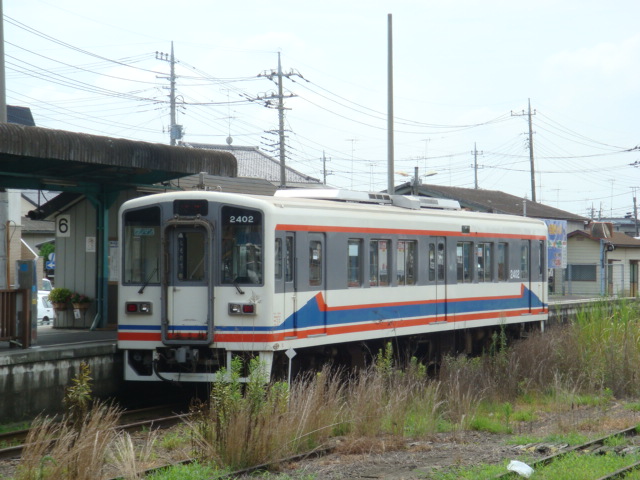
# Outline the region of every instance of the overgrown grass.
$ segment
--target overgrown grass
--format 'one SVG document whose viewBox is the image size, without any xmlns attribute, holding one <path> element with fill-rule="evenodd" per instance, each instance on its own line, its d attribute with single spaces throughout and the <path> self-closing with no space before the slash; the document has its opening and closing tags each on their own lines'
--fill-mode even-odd
<svg viewBox="0 0 640 480">
<path fill-rule="evenodd" d="M 89 370 L 82 370 L 69 389 L 65 402 L 70 412 L 61 427 L 47 419 L 38 419 L 31 441 L 38 446 L 25 453 L 19 469 L 19 480 L 58 478 L 98 478 L 107 462 L 114 473 L 128 479 L 158 460 L 155 449 L 198 458 L 199 463 L 179 473 L 165 472 L 167 478 L 191 478 L 189 469 L 218 472 L 216 464 L 227 471 L 265 463 L 327 445 L 335 436 L 341 436 L 341 449 L 350 452 L 368 452 L 403 446 L 405 438 L 428 438 L 436 432 L 475 429 L 503 435 L 514 434 L 524 443 L 536 441 L 527 430 L 543 411 L 563 411 L 557 431 L 569 432 L 557 438 L 550 436 L 539 441 L 576 444 L 586 440 L 585 431 L 593 434 L 601 427 L 596 419 L 577 414 L 585 407 L 599 409 L 604 416 L 611 402 L 622 397 L 633 401 L 630 408 L 639 409 L 640 376 L 635 372 L 640 359 L 640 316 L 634 303 L 596 305 L 595 314 L 581 313 L 574 322 L 538 333 L 508 346 L 504 330 L 497 331 L 486 354 L 480 357 L 450 356 L 443 359 L 436 378 L 428 377 L 425 368 L 412 358 L 408 365 L 396 365 L 390 343 L 377 356 L 371 366 L 350 374 L 329 368 L 301 377 L 291 384 L 266 382 L 260 363 L 252 362 L 248 384 L 240 382 L 240 374 L 247 368 L 235 358 L 229 371 L 220 371 L 218 381 L 212 385 L 209 401 L 195 408 L 186 424 L 161 437 L 150 431 L 142 449 L 128 435 L 108 433 L 108 427 L 117 417 L 119 412 L 104 405 L 92 406 Z M 456 471 L 450 478 L 489 478 L 489 471 L 504 472 L 504 465 Z"/>
<path fill-rule="evenodd" d="M 229 472 L 225 470 L 219 470 L 209 465 L 204 465 L 196 462 L 185 465 L 180 465 L 165 469 L 146 477 L 149 480 L 200 480 L 205 479 L 210 480 L 214 480 L 223 476 L 226 476 Z"/>
</svg>

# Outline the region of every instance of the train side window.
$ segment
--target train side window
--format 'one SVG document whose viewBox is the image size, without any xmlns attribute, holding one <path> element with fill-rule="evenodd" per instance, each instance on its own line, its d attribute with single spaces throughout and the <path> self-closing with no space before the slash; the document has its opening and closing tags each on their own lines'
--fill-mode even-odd
<svg viewBox="0 0 640 480">
<path fill-rule="evenodd" d="M 360 239 L 348 239 L 348 260 L 347 264 L 348 274 L 348 287 L 358 287 L 362 285 L 362 271 L 363 267 L 362 256 L 362 249 L 363 241 Z"/>
<path fill-rule="evenodd" d="M 544 241 L 539 241 L 539 272 L 540 280 L 544 280 L 545 276 L 545 273 L 547 265 L 545 253 L 546 249 L 546 246 Z"/>
<path fill-rule="evenodd" d="M 477 261 L 478 271 L 478 282 L 492 282 L 492 243 L 479 243 L 476 248 Z"/>
<path fill-rule="evenodd" d="M 439 283 L 445 280 L 445 246 L 443 242 L 438 242 L 437 261 L 437 277 Z"/>
<path fill-rule="evenodd" d="M 529 276 L 529 241 L 526 240 L 521 242 L 521 249 L 520 274 L 522 279 L 527 279 Z"/>
<path fill-rule="evenodd" d="M 284 270 L 285 276 L 285 282 L 292 282 L 294 275 L 294 238 L 291 236 L 287 236 L 285 242 Z"/>
<path fill-rule="evenodd" d="M 315 240 L 309 241 L 309 286 L 322 286 L 322 242 Z"/>
<path fill-rule="evenodd" d="M 275 279 L 279 280 L 282 279 L 283 272 L 282 263 L 283 260 L 282 255 L 282 238 L 275 238 L 275 250 L 274 254 L 275 262 L 274 266 L 275 272 Z"/>
<path fill-rule="evenodd" d="M 397 268 L 396 272 L 398 285 L 415 285 L 417 278 L 416 272 L 417 260 L 416 256 L 417 248 L 417 242 L 413 240 L 401 240 L 397 242 L 396 252 Z"/>
<path fill-rule="evenodd" d="M 428 281 L 431 282 L 435 281 L 436 277 L 436 257 L 435 244 L 430 243 L 428 246 Z"/>
<path fill-rule="evenodd" d="M 508 247 L 507 243 L 500 242 L 497 246 L 497 254 L 498 276 L 498 281 L 503 282 L 508 281 Z"/>
<path fill-rule="evenodd" d="M 458 242 L 456 251 L 457 259 L 457 281 L 460 283 L 469 283 L 473 281 L 472 272 L 473 265 L 472 260 L 472 242 Z"/>
<path fill-rule="evenodd" d="M 389 266 L 390 240 L 371 240 L 369 256 L 370 260 L 370 278 L 369 280 L 370 286 L 389 286 L 389 275 L 388 268 Z"/>
</svg>

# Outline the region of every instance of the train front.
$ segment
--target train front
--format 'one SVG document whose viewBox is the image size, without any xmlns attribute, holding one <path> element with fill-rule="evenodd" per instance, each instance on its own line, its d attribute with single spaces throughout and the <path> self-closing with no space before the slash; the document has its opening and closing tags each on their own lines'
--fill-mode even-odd
<svg viewBox="0 0 640 480">
<path fill-rule="evenodd" d="M 223 373 L 228 372 L 234 357 L 241 357 L 244 365 L 257 356 L 264 373 L 270 373 L 273 350 L 267 336 L 259 334 L 269 329 L 261 324 L 258 308 L 265 289 L 263 253 L 264 231 L 262 210 L 225 202 L 226 195 L 209 192 L 183 192 L 154 195 L 126 202 L 120 209 L 119 244 L 121 248 L 121 271 L 118 294 L 118 347 L 124 351 L 125 380 L 155 381 L 208 382 L 221 380 Z"/>
</svg>

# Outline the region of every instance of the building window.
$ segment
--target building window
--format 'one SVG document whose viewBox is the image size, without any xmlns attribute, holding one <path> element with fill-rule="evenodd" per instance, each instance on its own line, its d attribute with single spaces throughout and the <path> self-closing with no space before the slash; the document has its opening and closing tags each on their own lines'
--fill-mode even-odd
<svg viewBox="0 0 640 480">
<path fill-rule="evenodd" d="M 573 264 L 567 266 L 567 270 L 565 274 L 567 279 L 571 281 L 582 281 L 595 282 L 597 279 L 597 266 L 594 264 Z"/>
<path fill-rule="evenodd" d="M 390 240 L 371 240 L 370 243 L 370 286 L 389 286 L 389 274 L 388 270 L 389 266 Z"/>
</svg>

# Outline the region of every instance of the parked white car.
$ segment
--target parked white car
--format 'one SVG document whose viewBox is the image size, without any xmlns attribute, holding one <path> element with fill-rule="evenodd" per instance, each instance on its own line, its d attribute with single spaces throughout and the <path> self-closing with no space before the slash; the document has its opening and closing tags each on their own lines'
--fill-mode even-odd
<svg viewBox="0 0 640 480">
<path fill-rule="evenodd" d="M 38 290 L 37 309 L 37 321 L 38 325 L 49 324 L 53 321 L 54 317 L 54 311 L 53 307 L 51 303 L 48 299 L 49 291 Z"/>
<path fill-rule="evenodd" d="M 42 291 L 47 291 L 47 292 L 52 290 L 52 284 L 51 280 L 47 278 L 43 278 L 42 281 Z"/>
</svg>

